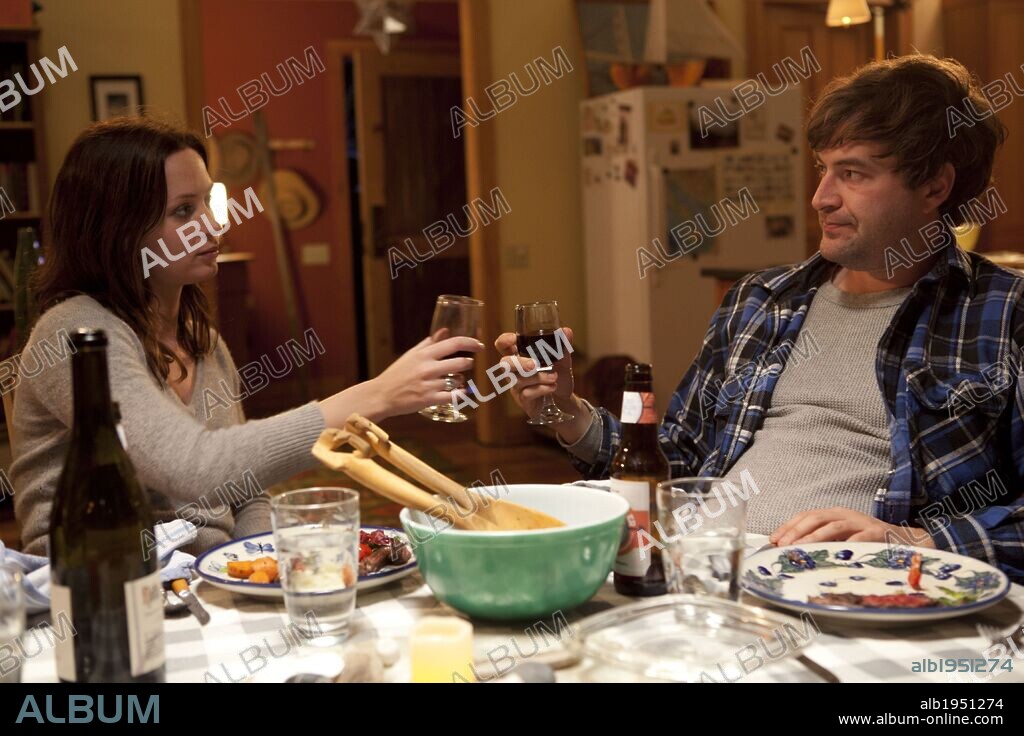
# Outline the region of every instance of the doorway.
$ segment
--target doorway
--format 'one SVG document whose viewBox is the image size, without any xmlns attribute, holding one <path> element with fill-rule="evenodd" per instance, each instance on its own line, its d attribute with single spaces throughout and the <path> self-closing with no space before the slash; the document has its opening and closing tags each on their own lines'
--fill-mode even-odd
<svg viewBox="0 0 1024 736">
<path fill-rule="evenodd" d="M 462 104 L 461 71 L 457 46 L 446 44 L 410 45 L 384 56 L 373 44 L 348 41 L 329 44 L 332 75 L 342 109 L 332 116 L 332 148 L 344 156 L 335 155 L 338 199 L 346 211 L 339 216 L 339 237 L 349 240 L 354 261 L 361 380 L 379 374 L 397 357 L 428 335 L 435 298 L 442 293 L 471 294 L 469 242 L 457 232 L 468 230 L 465 211 L 466 198 L 464 139 L 452 135 L 450 109 Z M 438 232 L 441 222 L 455 240 L 449 247 L 432 249 L 430 234 Z"/>
</svg>

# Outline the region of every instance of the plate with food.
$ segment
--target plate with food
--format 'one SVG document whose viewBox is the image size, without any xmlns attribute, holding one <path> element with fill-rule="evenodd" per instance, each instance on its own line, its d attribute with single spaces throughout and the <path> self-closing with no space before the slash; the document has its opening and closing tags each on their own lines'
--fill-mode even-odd
<svg viewBox="0 0 1024 736">
<path fill-rule="evenodd" d="M 194 565 L 195 572 L 204 580 L 217 587 L 259 597 L 283 598 L 273 534 L 268 532 L 229 541 L 208 550 L 198 557 Z M 393 528 L 372 526 L 363 526 L 360 530 L 357 590 L 364 591 L 379 587 L 410 575 L 417 567 L 406 533 Z M 341 566 L 339 574 L 351 576 L 352 572 L 347 566 Z"/>
<path fill-rule="evenodd" d="M 742 586 L 748 593 L 787 609 L 828 617 L 865 621 L 895 621 L 920 622 L 950 618 L 979 611 L 998 602 L 1009 593 L 1010 581 L 1004 573 L 982 561 L 941 550 L 864 542 L 823 542 L 767 549 L 750 556 L 744 562 Z"/>
</svg>

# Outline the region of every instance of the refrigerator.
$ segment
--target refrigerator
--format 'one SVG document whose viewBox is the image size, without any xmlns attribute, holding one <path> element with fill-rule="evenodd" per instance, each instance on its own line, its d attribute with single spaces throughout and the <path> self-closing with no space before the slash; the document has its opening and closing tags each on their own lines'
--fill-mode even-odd
<svg viewBox="0 0 1024 736">
<path fill-rule="evenodd" d="M 654 366 L 656 400 L 661 411 L 696 356 L 718 303 L 716 278 L 701 275 L 702 269 L 752 270 L 802 261 L 806 256 L 805 143 L 801 119 L 801 92 L 795 84 L 754 106 L 732 92 L 739 80 L 720 80 L 697 87 L 639 87 L 582 101 L 580 120 L 589 359 L 625 354 Z"/>
</svg>

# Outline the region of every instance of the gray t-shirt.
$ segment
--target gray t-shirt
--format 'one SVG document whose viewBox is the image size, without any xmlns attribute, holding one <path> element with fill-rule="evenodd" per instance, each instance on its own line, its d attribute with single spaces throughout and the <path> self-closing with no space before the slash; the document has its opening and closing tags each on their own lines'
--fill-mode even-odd
<svg viewBox="0 0 1024 736">
<path fill-rule="evenodd" d="M 809 308 L 800 335 L 775 388 L 761 428 L 755 434 L 751 444 L 725 477 L 742 488 L 741 473 L 748 470 L 759 491 L 751 496 L 748 507 L 747 531 L 768 535 L 795 514 L 808 509 L 841 506 L 870 514 L 874 493 L 886 479 L 891 457 L 888 413 L 880 393 L 875 368 L 878 341 L 912 288 L 908 287 L 869 294 L 847 294 L 828 281 L 819 288 Z M 580 459 L 592 463 L 600 448 L 603 426 L 599 413 L 591 407 L 593 418 L 589 429 L 577 443 L 563 446 Z"/>
<path fill-rule="evenodd" d="M 724 477 L 740 486 L 740 474 L 747 469 L 759 490 L 748 501 L 747 530 L 752 533 L 769 534 L 797 513 L 814 508 L 843 507 L 870 514 L 874 494 L 884 481 L 891 463 L 889 417 L 878 384 L 875 366 L 878 342 L 911 288 L 867 294 L 849 294 L 825 281 L 812 300 L 794 350 L 779 377 L 761 428 L 755 434 L 750 446 Z"/>
</svg>

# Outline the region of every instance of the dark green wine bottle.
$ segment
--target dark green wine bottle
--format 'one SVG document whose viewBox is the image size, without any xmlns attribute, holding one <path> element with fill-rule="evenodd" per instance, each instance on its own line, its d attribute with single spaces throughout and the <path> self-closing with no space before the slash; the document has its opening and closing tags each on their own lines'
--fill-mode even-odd
<svg viewBox="0 0 1024 736">
<path fill-rule="evenodd" d="M 117 434 L 109 388 L 105 332 L 98 330 L 78 330 L 70 339 L 75 350 L 72 359 L 74 415 L 69 449 L 53 503 L 49 541 L 51 562 L 51 611 L 54 628 L 65 631 L 69 621 L 75 633 L 56 644 L 58 677 L 64 682 L 164 682 L 165 663 L 163 605 L 158 558 L 144 539 L 153 533 L 153 519 L 149 503 Z"/>
</svg>

